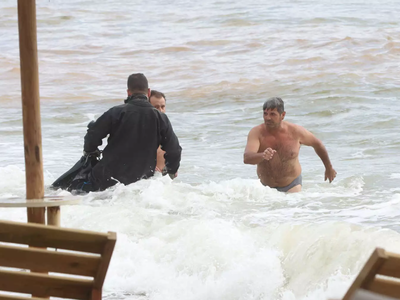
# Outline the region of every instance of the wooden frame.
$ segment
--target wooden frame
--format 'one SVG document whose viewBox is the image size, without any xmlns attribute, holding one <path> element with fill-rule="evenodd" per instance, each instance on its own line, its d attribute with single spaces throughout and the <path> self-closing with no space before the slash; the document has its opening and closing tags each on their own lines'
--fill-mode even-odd
<svg viewBox="0 0 400 300">
<path fill-rule="evenodd" d="M 49 225 L 60 226 L 61 222 L 60 217 L 60 206 L 65 205 L 69 205 L 78 204 L 80 201 L 80 199 L 75 197 L 51 196 L 46 196 L 42 199 L 23 199 L 16 197 L 8 198 L 4 198 L 0 199 L 0 207 L 25 207 L 29 210 L 30 209 L 42 208 L 47 209 L 47 224 Z M 44 220 L 42 220 L 41 224 L 45 224 Z"/>
<path fill-rule="evenodd" d="M 366 290 L 378 294 L 397 299 L 400 299 L 400 255 L 398 254 L 387 252 L 381 248 L 376 248 L 348 290 L 342 300 L 351 300 L 358 289 Z"/>
<path fill-rule="evenodd" d="M 55 297 L 86 300 L 100 300 L 102 296 L 102 288 L 116 241 L 116 232 L 100 233 L 96 232 L 61 228 L 54 226 L 47 226 L 39 224 L 10 222 L 11 221 L 0 221 L 0 267 L 7 267 L 0 269 L 0 291 L 29 294 L 36 298 L 42 298 Z M 0 300 L 26 300 L 33 299 L 25 296 L 11 296 L 4 293 L 0 295 Z M 32 271 L 28 272 L 19 269 L 27 269 Z"/>
</svg>

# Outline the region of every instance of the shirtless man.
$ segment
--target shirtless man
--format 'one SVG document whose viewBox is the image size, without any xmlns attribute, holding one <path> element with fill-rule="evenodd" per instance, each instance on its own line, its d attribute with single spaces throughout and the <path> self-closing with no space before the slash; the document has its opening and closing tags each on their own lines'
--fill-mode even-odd
<svg viewBox="0 0 400 300">
<path fill-rule="evenodd" d="M 155 90 L 151 90 L 151 92 L 149 100 L 152 105 L 158 110 L 163 113 L 167 112 L 166 111 L 166 99 L 165 95 L 161 92 Z M 156 168 L 155 170 L 159 172 L 163 172 L 165 165 L 165 161 L 164 156 L 165 152 L 159 147 L 157 151 L 157 161 Z"/>
<path fill-rule="evenodd" d="M 313 147 L 315 151 L 322 161 L 325 167 L 325 180 L 333 181 L 337 173 L 332 167 L 327 151 L 322 142 L 306 129 L 298 125 L 283 121 L 286 113 L 284 110 L 284 103 L 282 98 L 274 97 L 267 100 L 263 106 L 263 113 L 264 123 L 252 128 L 248 135 L 247 143 L 244 154 L 244 163 L 253 165 L 257 164 L 257 173 L 260 180 L 263 185 L 268 186 L 282 192 L 301 192 L 302 184 L 301 168 L 298 157 L 301 144 Z"/>
</svg>

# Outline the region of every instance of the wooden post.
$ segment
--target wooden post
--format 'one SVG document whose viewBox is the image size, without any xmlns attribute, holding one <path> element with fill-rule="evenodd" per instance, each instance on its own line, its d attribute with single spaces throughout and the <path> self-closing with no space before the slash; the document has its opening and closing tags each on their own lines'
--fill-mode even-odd
<svg viewBox="0 0 400 300">
<path fill-rule="evenodd" d="M 58 206 L 54 207 L 47 207 L 47 225 L 60 226 L 60 207 Z"/>
<path fill-rule="evenodd" d="M 18 13 L 19 35 L 21 84 L 22 100 L 24 143 L 26 178 L 26 199 L 40 199 L 44 198 L 44 182 L 43 178 L 42 145 L 40 110 L 39 85 L 37 47 L 36 18 L 36 0 L 18 0 Z M 45 208 L 27 208 L 28 222 L 40 223 L 44 224 L 45 220 L 44 216 Z"/>
</svg>

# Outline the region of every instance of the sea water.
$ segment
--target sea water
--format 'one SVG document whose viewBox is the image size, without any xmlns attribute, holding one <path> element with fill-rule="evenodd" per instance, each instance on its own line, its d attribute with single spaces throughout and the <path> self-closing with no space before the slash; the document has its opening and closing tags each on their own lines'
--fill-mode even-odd
<svg viewBox="0 0 400 300">
<path fill-rule="evenodd" d="M 70 195 L 64 191 L 52 191 L 48 186 L 81 157 L 86 125 L 111 107 L 122 103 L 126 96 L 126 80 L 129 74 L 141 72 L 147 76 L 151 88 L 164 92 L 167 97 L 167 113 L 183 148 L 181 166 L 177 179 L 159 176 L 126 186 L 118 185 L 106 191 L 80 196 L 81 204 L 61 207 L 62 227 L 118 232 L 118 240 L 104 286 L 104 294 L 107 299 L 156 300 L 234 300 L 317 299 L 338 298 L 342 296 L 372 251 L 377 246 L 400 253 L 400 164 L 399 109 L 400 79 L 398 65 L 400 58 L 399 3 L 395 1 L 272 1 L 250 0 L 245 2 L 218 0 L 190 1 L 133 1 L 37 1 L 37 25 L 44 173 L 46 195 Z M 243 164 L 243 153 L 249 129 L 262 123 L 262 103 L 271 96 L 281 96 L 285 102 L 286 120 L 303 126 L 322 140 L 338 175 L 332 183 L 324 182 L 324 166 L 312 148 L 303 146 L 299 152 L 303 172 L 303 192 L 295 194 L 285 194 L 261 185 L 257 179 L 255 166 Z M 0 2 L 0 198 L 25 197 L 25 183 L 17 12 L 16 1 L 6 0 Z M 26 222 L 26 209 L 0 208 L 0 219 Z"/>
</svg>

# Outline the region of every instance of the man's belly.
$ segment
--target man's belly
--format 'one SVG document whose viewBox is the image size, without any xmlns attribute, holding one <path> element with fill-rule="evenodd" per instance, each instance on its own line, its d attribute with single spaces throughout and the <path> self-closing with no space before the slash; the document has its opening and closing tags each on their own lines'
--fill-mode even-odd
<svg viewBox="0 0 400 300">
<path fill-rule="evenodd" d="M 278 161 L 264 161 L 257 165 L 257 173 L 260 180 L 263 185 L 271 187 L 283 187 L 288 185 L 301 174 L 301 167 L 297 159 L 284 162 Z"/>
</svg>

